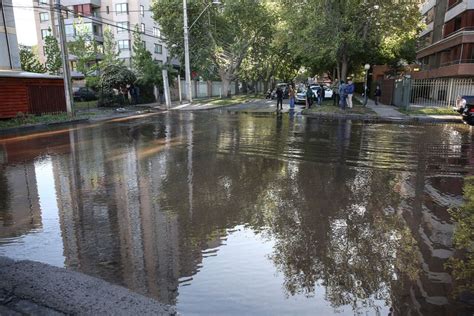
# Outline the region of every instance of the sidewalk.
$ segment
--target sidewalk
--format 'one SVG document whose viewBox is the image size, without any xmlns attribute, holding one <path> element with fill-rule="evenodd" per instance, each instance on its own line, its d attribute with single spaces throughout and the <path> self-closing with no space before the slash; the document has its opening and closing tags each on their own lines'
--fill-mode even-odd
<svg viewBox="0 0 474 316">
<path fill-rule="evenodd" d="M 369 108 L 377 114 L 380 118 L 394 120 L 405 120 L 409 118 L 408 116 L 399 112 L 395 107 L 382 104 L 375 105 L 375 101 L 371 99 L 368 99 L 367 106 Z M 357 96 L 357 97 L 363 104 L 363 97 L 361 96 Z"/>
<path fill-rule="evenodd" d="M 394 106 L 390 106 L 379 103 L 378 105 L 375 105 L 375 101 L 368 98 L 367 107 L 374 111 L 380 119 L 392 121 L 409 122 L 413 122 L 452 123 L 463 123 L 462 119 L 460 115 L 407 115 L 398 111 L 398 109 Z M 363 102 L 363 97 L 360 95 L 354 95 L 362 104 Z"/>
</svg>

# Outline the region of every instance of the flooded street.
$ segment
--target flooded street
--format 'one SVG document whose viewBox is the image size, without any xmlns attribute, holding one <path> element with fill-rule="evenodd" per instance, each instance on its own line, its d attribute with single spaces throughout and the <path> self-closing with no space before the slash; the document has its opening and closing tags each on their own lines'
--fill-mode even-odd
<svg viewBox="0 0 474 316">
<path fill-rule="evenodd" d="M 58 129 L 54 131 L 0 138 L 0 254 L 16 259 L 30 259 L 72 269 L 101 278 L 176 307 L 181 314 L 222 315 L 262 314 L 329 315 L 388 315 L 391 307 L 400 315 L 453 315 L 466 310 L 461 304 L 451 300 L 452 280 L 442 265 L 453 255 L 452 238 L 454 226 L 446 209 L 462 204 L 463 177 L 474 174 L 472 131 L 465 125 L 423 125 L 367 124 L 360 121 L 314 119 L 297 116 L 266 114 L 233 114 L 215 111 L 196 113 L 165 113 L 134 119 L 118 119 L 111 122 Z"/>
</svg>

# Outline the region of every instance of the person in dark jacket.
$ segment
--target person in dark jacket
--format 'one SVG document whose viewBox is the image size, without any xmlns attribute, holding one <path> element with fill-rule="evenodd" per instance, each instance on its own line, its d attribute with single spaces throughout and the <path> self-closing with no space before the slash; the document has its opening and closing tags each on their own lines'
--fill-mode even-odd
<svg viewBox="0 0 474 316">
<path fill-rule="evenodd" d="M 376 86 L 375 95 L 375 105 L 379 105 L 378 104 L 380 101 L 381 94 L 381 90 L 380 85 L 378 85 Z"/>
<path fill-rule="evenodd" d="M 283 96 L 283 89 L 282 91 L 281 87 L 277 87 L 276 93 L 277 99 L 277 111 L 278 111 L 282 110 Z"/>
<path fill-rule="evenodd" d="M 306 92 L 306 105 L 307 109 L 311 108 L 311 107 L 313 103 L 314 94 L 312 89 L 308 86 Z"/>
</svg>

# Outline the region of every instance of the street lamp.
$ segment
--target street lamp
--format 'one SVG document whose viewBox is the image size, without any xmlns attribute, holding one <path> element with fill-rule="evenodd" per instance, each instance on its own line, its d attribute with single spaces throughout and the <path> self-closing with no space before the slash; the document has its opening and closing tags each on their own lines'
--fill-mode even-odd
<svg viewBox="0 0 474 316">
<path fill-rule="evenodd" d="M 368 72 L 370 68 L 370 64 L 365 64 L 364 66 L 365 72 L 366 70 L 365 77 L 364 94 L 364 106 L 366 106 L 368 102 Z"/>
<path fill-rule="evenodd" d="M 184 39 L 185 61 L 185 73 L 186 89 L 187 95 L 189 102 L 192 102 L 192 98 L 191 75 L 190 67 L 189 46 L 189 31 L 194 25 L 206 10 L 212 5 L 217 5 L 221 4 L 220 0 L 214 0 L 206 6 L 204 10 L 200 13 L 196 20 L 191 24 L 191 27 L 188 27 L 187 6 L 187 0 L 183 0 L 183 7 Z"/>
</svg>

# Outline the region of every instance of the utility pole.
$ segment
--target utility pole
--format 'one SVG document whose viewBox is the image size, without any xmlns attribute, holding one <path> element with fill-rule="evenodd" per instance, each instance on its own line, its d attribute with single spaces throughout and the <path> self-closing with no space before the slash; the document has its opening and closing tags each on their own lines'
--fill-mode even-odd
<svg viewBox="0 0 474 316">
<path fill-rule="evenodd" d="M 63 76 L 65 95 L 67 112 L 69 116 L 74 116 L 73 106 L 73 102 L 71 84 L 71 78 L 69 65 L 68 58 L 68 53 L 67 49 L 65 29 L 64 22 L 62 14 L 62 8 L 60 0 L 56 0 L 55 4 L 56 12 L 58 16 L 59 28 L 59 41 L 61 52 L 62 60 Z"/>
<path fill-rule="evenodd" d="M 192 97 L 191 74 L 190 68 L 189 45 L 189 30 L 188 26 L 187 7 L 187 0 L 183 0 L 183 8 L 184 34 L 184 38 L 185 60 L 185 71 L 186 91 L 189 102 L 192 102 Z"/>
</svg>

